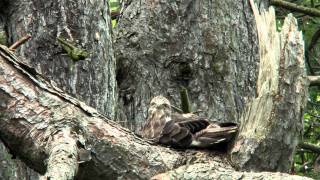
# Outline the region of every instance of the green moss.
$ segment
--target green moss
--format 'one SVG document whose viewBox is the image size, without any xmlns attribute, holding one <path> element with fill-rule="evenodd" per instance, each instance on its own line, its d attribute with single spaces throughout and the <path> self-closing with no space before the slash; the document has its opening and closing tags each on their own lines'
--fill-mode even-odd
<svg viewBox="0 0 320 180">
<path fill-rule="evenodd" d="M 191 108 L 190 102 L 187 90 L 185 87 L 181 87 L 180 93 L 181 101 L 181 108 L 184 113 L 191 113 L 192 109 Z"/>
<path fill-rule="evenodd" d="M 224 63 L 220 62 L 213 62 L 212 67 L 212 68 L 215 73 L 224 74 L 225 74 L 225 68 Z"/>
</svg>

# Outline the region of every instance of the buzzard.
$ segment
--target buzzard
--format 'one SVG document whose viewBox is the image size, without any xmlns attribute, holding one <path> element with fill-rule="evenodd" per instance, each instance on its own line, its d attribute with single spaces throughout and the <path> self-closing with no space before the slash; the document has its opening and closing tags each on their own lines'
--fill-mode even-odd
<svg viewBox="0 0 320 180">
<path fill-rule="evenodd" d="M 171 105 L 168 99 L 162 96 L 156 96 L 151 100 L 148 112 L 148 116 L 146 121 L 143 126 L 142 131 L 142 136 L 154 142 L 178 148 L 183 148 L 196 147 L 205 148 L 214 147 L 221 144 L 225 144 L 229 142 L 233 139 L 237 132 L 238 127 L 236 123 L 227 123 L 209 122 L 206 118 L 202 118 L 192 113 L 185 114 L 171 113 Z"/>
</svg>

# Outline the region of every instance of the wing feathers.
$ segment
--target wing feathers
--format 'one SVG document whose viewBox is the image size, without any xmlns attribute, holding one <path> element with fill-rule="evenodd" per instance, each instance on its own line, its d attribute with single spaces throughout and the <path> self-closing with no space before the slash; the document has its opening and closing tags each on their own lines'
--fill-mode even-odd
<svg viewBox="0 0 320 180">
<path fill-rule="evenodd" d="M 175 122 L 179 124 L 179 126 L 187 128 L 191 133 L 195 133 L 199 131 L 200 131 L 205 128 L 210 124 L 208 120 L 204 118 L 198 116 L 194 114 L 189 113 L 187 114 L 180 114 L 174 113 L 173 115 L 172 113 L 172 118 Z"/>
<path fill-rule="evenodd" d="M 231 141 L 235 136 L 237 132 L 238 126 L 237 128 L 237 124 L 233 123 L 221 123 L 219 124 L 214 124 L 210 125 L 205 129 L 195 134 L 194 133 L 193 141 L 191 145 L 197 147 L 208 147 L 221 143 L 227 143 Z"/>
<path fill-rule="evenodd" d="M 235 136 L 238 129 L 237 124 L 233 123 L 219 123 L 217 122 L 211 123 L 206 119 L 190 113 L 184 114 L 171 113 L 171 110 L 165 107 L 170 107 L 170 102 L 163 97 L 157 97 L 152 101 L 149 111 L 148 118 L 142 129 L 142 136 L 147 139 L 151 140 L 155 142 L 179 148 L 198 147 L 206 148 L 218 144 L 223 143 L 227 143 L 232 140 Z"/>
<path fill-rule="evenodd" d="M 176 122 L 175 124 L 173 120 L 172 122 L 168 122 L 168 125 L 165 126 L 164 130 L 160 139 L 159 140 L 160 143 L 173 146 L 173 147 L 184 148 L 188 147 L 191 144 L 192 140 L 192 135 L 188 129 L 184 127 L 179 126 Z"/>
</svg>

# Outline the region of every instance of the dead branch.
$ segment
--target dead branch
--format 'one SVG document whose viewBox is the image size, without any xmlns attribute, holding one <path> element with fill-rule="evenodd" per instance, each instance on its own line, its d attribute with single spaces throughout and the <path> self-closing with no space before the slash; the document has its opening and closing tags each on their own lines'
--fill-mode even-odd
<svg viewBox="0 0 320 180">
<path fill-rule="evenodd" d="M 8 48 L 12 51 L 13 51 L 18 47 L 23 44 L 31 38 L 32 36 L 28 34 L 29 35 L 27 35 L 23 37 L 17 41 L 12 45 Z"/>
<path fill-rule="evenodd" d="M 257 87 L 257 96 L 246 108 L 241 118 L 241 125 L 239 129 L 239 134 L 232 151 L 232 161 L 241 169 L 259 171 L 267 170 L 272 171 L 288 172 L 289 171 L 295 149 L 303 130 L 303 110 L 306 105 L 308 85 L 305 68 L 304 53 L 304 42 L 302 37 L 302 33 L 298 30 L 296 19 L 290 13 L 285 20 L 281 32 L 276 32 L 276 26 L 275 13 L 272 7 L 267 11 L 259 13 L 252 0 L 250 0 L 256 20 L 259 40 L 260 58 L 260 66 Z"/>
</svg>

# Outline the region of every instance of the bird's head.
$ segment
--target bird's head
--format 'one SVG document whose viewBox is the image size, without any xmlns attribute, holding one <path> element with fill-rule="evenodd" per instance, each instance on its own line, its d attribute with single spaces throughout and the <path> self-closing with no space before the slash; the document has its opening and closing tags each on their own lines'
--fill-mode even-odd
<svg viewBox="0 0 320 180">
<path fill-rule="evenodd" d="M 157 96 L 155 97 L 151 100 L 148 112 L 150 114 L 154 113 L 156 111 L 170 111 L 171 113 L 171 105 L 168 99 L 162 96 Z"/>
<path fill-rule="evenodd" d="M 171 105 L 169 101 L 169 100 L 162 96 L 156 96 L 151 100 L 148 111 L 148 115 L 147 119 L 144 124 L 142 130 L 142 136 L 145 138 L 150 139 L 153 141 L 158 142 L 160 137 L 161 137 L 162 133 L 164 127 L 167 122 L 171 121 Z"/>
</svg>

